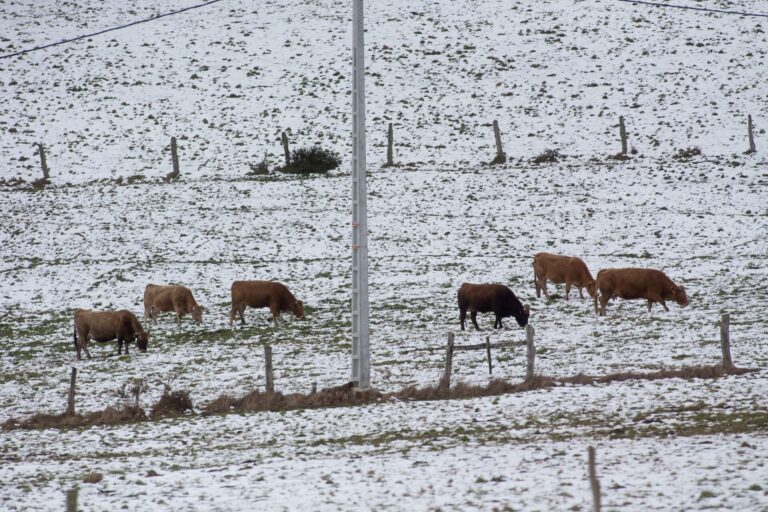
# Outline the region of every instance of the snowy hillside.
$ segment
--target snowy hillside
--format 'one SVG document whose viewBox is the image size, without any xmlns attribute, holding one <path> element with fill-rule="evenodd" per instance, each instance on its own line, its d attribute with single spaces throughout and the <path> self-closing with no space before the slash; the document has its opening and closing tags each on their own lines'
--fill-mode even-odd
<svg viewBox="0 0 768 512">
<path fill-rule="evenodd" d="M 79 485 L 82 509 L 243 510 L 262 503 L 266 509 L 588 510 L 592 504 L 585 468 L 586 446 L 596 445 L 606 510 L 759 510 L 768 507 L 764 454 L 768 446 L 765 372 L 712 380 L 662 380 L 565 387 L 482 399 L 427 402 L 390 401 L 363 407 L 256 414 L 200 415 L 203 406 L 222 394 L 240 395 L 264 385 L 263 344 L 273 346 L 277 389 L 291 393 L 338 385 L 350 379 L 350 310 L 351 1 L 225 1 L 85 40 L 0 61 L 0 380 L 0 421 L 64 409 L 70 366 L 78 367 L 78 410 L 89 411 L 120 403 L 115 391 L 135 377 L 150 384 L 143 406 L 156 402 L 168 378 L 191 395 L 197 411 L 183 418 L 116 427 L 2 432 L 0 451 L 0 510 L 60 510 L 66 491 Z M 768 19 L 665 9 L 608 1 L 491 2 L 436 0 L 368 2 L 366 16 L 372 384 L 385 392 L 436 383 L 442 370 L 446 332 L 454 331 L 459 344 L 523 340 L 524 332 L 509 318 L 502 331 L 491 331 L 492 315 L 479 315 L 482 331 L 459 331 L 456 291 L 462 282 L 502 282 L 532 308 L 539 374 L 559 377 L 659 370 L 717 363 L 721 359 L 717 322 L 724 311 L 732 314 L 733 356 L 737 366 L 767 368 L 768 264 L 768 87 L 764 79 Z M 555 299 L 535 298 L 531 257 L 541 251 L 581 256 L 594 274 L 608 267 L 660 268 L 687 290 L 690 306 L 647 311 L 644 301 L 611 301 L 606 317 L 595 317 L 592 301 L 557 287 Z M 0 56 L 196 4 L 191 1 L 62 3 L 0 0 Z M 116 357 L 114 344 L 95 344 L 93 361 L 76 362 L 72 345 L 72 309 L 130 309 L 141 317 L 145 284 L 185 283 L 208 310 L 200 327 L 165 316 L 150 328 L 149 352 Z M 279 279 L 308 305 L 303 321 L 286 314 L 275 328 L 265 310 L 246 310 L 247 325 L 229 328 L 230 284 L 239 279 Z M 318 144 L 342 155 L 343 165 L 325 176 L 246 175 L 266 153 L 279 164 L 281 131 L 288 130 L 293 148 Z M 456 352 L 454 377 L 478 385 L 489 381 L 485 352 Z M 494 352 L 494 377 L 516 382 L 525 377 L 525 350 L 508 347 Z M 44 143 L 52 184 L 37 191 L 29 184 L 42 176 L 34 143 Z M 484 166 L 495 154 L 491 121 L 499 120 L 508 163 Z M 619 115 L 626 119 L 632 158 L 617 162 Z M 171 171 L 170 137 L 178 138 L 182 176 L 169 184 L 161 179 Z M 710 0 L 695 6 L 756 11 L 761 3 Z M 389 122 L 394 124 L 396 167 L 382 169 Z M 757 153 L 747 155 L 747 114 L 754 118 Z M 566 156 L 557 163 L 535 164 L 530 160 L 548 149 Z M 703 153 L 690 159 L 672 158 L 679 150 L 696 146 Z M 99 484 L 82 483 L 91 471 L 104 474 Z"/>
</svg>

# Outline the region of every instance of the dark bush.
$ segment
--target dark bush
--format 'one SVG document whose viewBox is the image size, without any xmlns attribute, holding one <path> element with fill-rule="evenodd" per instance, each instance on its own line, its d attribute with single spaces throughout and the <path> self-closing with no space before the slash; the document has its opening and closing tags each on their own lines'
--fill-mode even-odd
<svg viewBox="0 0 768 512">
<path fill-rule="evenodd" d="M 336 152 L 315 146 L 310 148 L 300 148 L 292 151 L 289 164 L 279 169 L 283 172 L 292 173 L 324 173 L 336 168 L 341 164 L 341 158 Z"/>
<path fill-rule="evenodd" d="M 687 160 L 695 156 L 698 156 L 702 155 L 700 147 L 689 147 L 685 149 L 680 149 L 673 155 L 673 159 L 678 160 Z"/>
<path fill-rule="evenodd" d="M 555 149 L 548 149 L 544 151 L 544 152 L 532 159 L 532 162 L 536 164 L 545 163 L 553 163 L 557 162 L 565 156 L 561 154 Z"/>
</svg>

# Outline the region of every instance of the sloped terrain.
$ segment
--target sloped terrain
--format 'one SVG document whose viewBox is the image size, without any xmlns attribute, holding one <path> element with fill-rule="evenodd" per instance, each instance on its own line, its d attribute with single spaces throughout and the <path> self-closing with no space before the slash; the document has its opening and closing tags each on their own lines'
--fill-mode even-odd
<svg viewBox="0 0 768 512">
<path fill-rule="evenodd" d="M 740 366 L 766 368 L 768 174 L 763 149 L 768 90 L 758 74 L 766 56 L 764 23 L 759 19 L 593 2 L 437 2 L 421 5 L 392 1 L 367 6 L 370 261 L 372 381 L 382 391 L 436 383 L 442 369 L 446 332 L 458 330 L 456 291 L 462 282 L 503 282 L 533 309 L 538 373 L 555 376 L 640 371 L 715 363 L 720 359 L 717 322 L 722 312 L 731 312 L 734 361 Z M 263 344 L 273 346 L 277 388 L 296 393 L 349 380 L 350 182 L 350 9 L 344 2 L 268 2 L 259 5 L 227 0 L 202 9 L 0 62 L 0 208 L 0 368 L 0 421 L 64 409 L 70 366 L 79 367 L 77 408 L 85 412 L 118 403 L 122 384 L 141 377 L 150 384 L 144 407 L 159 398 L 165 381 L 188 391 L 198 410 L 223 393 L 239 396 L 264 384 Z M 78 485 L 83 508 L 241 509 L 260 502 L 270 509 L 589 509 L 590 497 L 585 468 L 586 445 L 596 444 L 607 509 L 761 509 L 768 501 L 763 457 L 766 447 L 766 377 L 760 373 L 709 381 L 672 380 L 551 389 L 491 398 L 442 402 L 387 402 L 362 407 L 260 414 L 198 415 L 121 427 L 4 432 L 0 450 L 3 509 L 59 509 L 66 490 Z M 543 250 L 582 257 L 591 270 L 628 266 L 659 268 L 687 290 L 691 305 L 648 312 L 641 301 L 609 303 L 607 317 L 596 317 L 591 299 L 536 298 L 532 281 L 532 255 Z M 117 357 L 113 344 L 94 347 L 92 361 L 74 362 L 72 309 L 142 309 L 142 289 L 149 283 L 185 283 L 208 310 L 200 327 L 165 316 L 151 329 L 149 352 Z M 15 2 L 4 8 L 2 54 L 193 4 L 92 3 L 56 7 Z M 246 311 L 246 326 L 229 326 L 229 285 L 236 279 L 282 280 L 308 306 L 304 321 L 288 315 L 272 326 L 266 311 Z M 320 144 L 344 155 L 343 167 L 324 176 L 246 175 L 267 152 L 273 165 L 280 158 L 279 133 L 286 128 L 294 145 Z M 525 335 L 510 318 L 495 332 L 489 315 L 481 315 L 481 331 L 457 332 L 457 344 L 521 340 Z M 489 380 L 484 352 L 458 352 L 453 360 L 456 378 L 475 384 Z M 494 351 L 494 376 L 518 382 L 526 373 L 522 347 Z M 490 122 L 499 120 L 510 162 L 493 168 L 481 164 L 495 155 Z M 40 177 L 34 142 L 45 143 L 53 183 L 37 191 L 28 183 Z M 626 116 L 633 155 L 625 162 L 607 159 L 619 151 L 617 116 Z M 382 169 L 387 122 L 395 125 L 397 167 Z M 179 138 L 182 177 L 168 183 L 170 136 Z M 746 154 L 746 113 L 755 118 L 758 154 Z M 529 161 L 549 148 L 566 155 L 557 163 L 537 165 Z M 677 150 L 695 146 L 704 154 L 686 160 L 672 159 Z M 751 2 L 710 2 L 718 8 L 751 9 Z M 81 483 L 90 471 L 105 474 L 100 484 Z"/>
</svg>

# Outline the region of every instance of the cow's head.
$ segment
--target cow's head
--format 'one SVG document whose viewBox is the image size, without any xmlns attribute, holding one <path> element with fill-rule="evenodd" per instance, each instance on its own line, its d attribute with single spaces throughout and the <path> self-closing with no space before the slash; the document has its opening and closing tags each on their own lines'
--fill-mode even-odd
<svg viewBox="0 0 768 512">
<path fill-rule="evenodd" d="M 596 289 L 596 281 L 593 280 L 593 281 L 587 284 L 586 287 L 590 297 L 593 298 L 595 297 Z"/>
<path fill-rule="evenodd" d="M 682 307 L 688 306 L 689 302 L 685 290 L 681 285 L 674 290 L 674 294 L 673 299 Z"/>
<path fill-rule="evenodd" d="M 192 307 L 191 311 L 191 315 L 194 322 L 198 324 L 202 322 L 202 316 L 205 309 L 204 307 L 197 305 L 196 305 Z"/>
<path fill-rule="evenodd" d="M 529 305 L 524 305 L 522 313 L 518 315 L 515 315 L 516 320 L 521 327 L 527 326 L 530 315 L 530 310 Z"/>
<path fill-rule="evenodd" d="M 302 301 L 297 300 L 292 304 L 290 309 L 297 318 L 303 318 L 305 314 L 304 311 L 304 305 Z"/>
<path fill-rule="evenodd" d="M 148 333 L 142 330 L 136 334 L 136 340 L 137 346 L 141 352 L 146 352 L 148 344 L 148 340 L 149 336 Z"/>
</svg>

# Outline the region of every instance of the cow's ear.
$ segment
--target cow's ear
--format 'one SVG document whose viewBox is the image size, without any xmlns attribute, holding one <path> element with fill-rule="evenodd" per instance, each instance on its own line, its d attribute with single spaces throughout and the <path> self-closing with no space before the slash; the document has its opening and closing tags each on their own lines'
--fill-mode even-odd
<svg viewBox="0 0 768 512">
<path fill-rule="evenodd" d="M 527 304 L 523 306 L 524 312 L 529 313 L 530 311 L 530 306 Z"/>
</svg>

